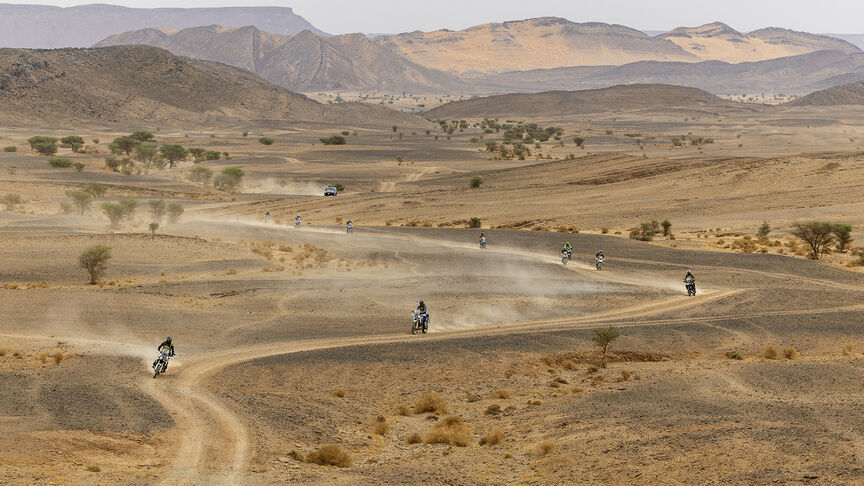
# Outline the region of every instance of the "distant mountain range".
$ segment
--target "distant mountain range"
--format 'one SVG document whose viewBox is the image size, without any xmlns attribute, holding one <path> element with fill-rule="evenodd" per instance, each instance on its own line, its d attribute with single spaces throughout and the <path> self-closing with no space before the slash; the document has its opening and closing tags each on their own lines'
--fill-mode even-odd
<svg viewBox="0 0 864 486">
<path fill-rule="evenodd" d="M 332 91 L 484 94 L 509 91 L 533 92 L 598 88 L 629 83 L 659 83 L 698 87 L 716 94 L 773 93 L 800 94 L 864 78 L 864 52 L 845 40 L 783 29 L 769 28 L 743 34 L 720 22 L 693 28 L 680 28 L 653 37 L 628 27 L 598 23 L 575 23 L 562 18 L 542 18 L 483 25 L 459 31 L 416 32 L 370 38 L 360 34 L 328 36 L 306 30 L 295 35 L 269 33 L 252 25 L 238 28 L 215 25 L 185 29 L 147 28 L 113 35 L 95 44 L 101 46 L 142 44 L 164 48 L 177 55 L 226 63 L 251 71 L 276 84 L 298 92 Z"/>
<path fill-rule="evenodd" d="M 144 28 L 161 27 L 180 29 L 204 25 L 217 24 L 231 27 L 254 26 L 271 33 L 286 35 L 293 35 L 304 30 L 324 34 L 302 17 L 294 14 L 291 8 L 279 7 L 176 8 L 160 8 L 146 9 L 97 4 L 64 8 L 55 6 L 6 4 L 0 3 L 0 47 L 41 48 L 88 47 L 101 40 L 116 33 Z"/>
</svg>

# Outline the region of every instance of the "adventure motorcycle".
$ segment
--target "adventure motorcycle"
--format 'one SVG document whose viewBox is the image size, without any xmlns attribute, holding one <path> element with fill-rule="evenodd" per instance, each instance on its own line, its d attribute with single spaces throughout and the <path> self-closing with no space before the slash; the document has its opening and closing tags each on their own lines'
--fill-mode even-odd
<svg viewBox="0 0 864 486">
<path fill-rule="evenodd" d="M 412 334 L 416 334 L 417 330 L 422 331 L 422 333 L 427 333 L 430 319 L 428 314 L 422 314 L 416 310 L 412 313 L 413 315 L 412 326 L 411 330 Z"/>
</svg>

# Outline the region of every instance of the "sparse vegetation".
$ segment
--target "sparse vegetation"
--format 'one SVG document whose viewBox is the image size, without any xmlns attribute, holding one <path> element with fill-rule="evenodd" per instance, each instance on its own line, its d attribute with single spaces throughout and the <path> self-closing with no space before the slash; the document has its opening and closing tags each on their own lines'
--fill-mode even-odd
<svg viewBox="0 0 864 486">
<path fill-rule="evenodd" d="M 660 223 L 655 220 L 647 222 L 642 222 L 639 227 L 631 229 L 629 234 L 629 238 L 641 241 L 651 241 L 660 231 Z"/>
<path fill-rule="evenodd" d="M 835 240 L 835 225 L 827 222 L 817 221 L 802 223 L 796 223 L 793 227 L 792 234 L 801 240 L 810 247 L 810 253 L 812 259 L 819 260 L 824 255 L 828 248 Z"/>
<path fill-rule="evenodd" d="M 344 136 L 338 135 L 333 136 L 319 139 L 324 145 L 345 145 L 347 142 Z"/>
<path fill-rule="evenodd" d="M 592 338 L 593 343 L 597 346 L 601 348 L 602 354 L 601 361 L 601 365 L 605 367 L 606 357 L 608 348 L 620 335 L 618 331 L 612 327 L 596 329 L 594 335 Z"/>
<path fill-rule="evenodd" d="M 433 392 L 428 392 L 417 399 L 413 407 L 414 413 L 430 413 L 440 414 L 447 413 L 448 409 L 446 405 L 439 395 Z"/>
<path fill-rule="evenodd" d="M 16 205 L 21 204 L 21 198 L 20 194 L 14 193 L 8 193 L 3 196 L 2 201 L 7 211 L 14 211 Z"/>
<path fill-rule="evenodd" d="M 215 189 L 229 192 L 238 188 L 242 183 L 245 173 L 240 167 L 228 167 L 223 169 L 221 173 L 213 179 L 213 185 Z"/>
<path fill-rule="evenodd" d="M 667 219 L 663 219 L 665 220 L 661 223 L 662 229 L 662 233 L 664 237 L 668 237 L 672 235 L 671 230 L 672 225 L 670 221 Z"/>
<path fill-rule="evenodd" d="M 3 150 L 4 150 L 4 152 L 10 153 L 17 152 L 17 147 L 15 146 L 5 146 Z"/>
<path fill-rule="evenodd" d="M 58 168 L 67 168 L 72 167 L 73 163 L 72 159 L 64 158 L 48 158 L 48 163 L 51 167 Z"/>
<path fill-rule="evenodd" d="M 547 455 L 555 449 L 555 443 L 549 440 L 545 440 L 537 444 L 535 451 L 539 456 L 543 456 Z"/>
<path fill-rule="evenodd" d="M 470 430 L 461 418 L 457 416 L 451 415 L 437 422 L 426 434 L 424 442 L 428 444 L 447 444 L 452 446 L 465 447 L 470 444 Z"/>
<path fill-rule="evenodd" d="M 389 424 L 384 416 L 379 415 L 376 419 L 376 423 L 373 427 L 373 432 L 378 435 L 386 435 L 390 428 Z"/>
<path fill-rule="evenodd" d="M 349 467 L 353 464 L 353 460 L 350 455 L 343 451 L 339 445 L 333 444 L 328 444 L 309 454 L 305 457 L 305 462 L 327 466 L 345 467 Z"/>
<path fill-rule="evenodd" d="M 483 183 L 484 182 L 482 178 L 477 176 L 476 176 L 471 179 L 471 180 L 469 184 L 469 187 L 473 189 L 479 188 Z"/>
<path fill-rule="evenodd" d="M 212 170 L 206 167 L 200 166 L 195 166 L 188 170 L 187 176 L 187 180 L 194 183 L 204 184 L 206 185 L 210 180 L 213 174 Z"/>
<path fill-rule="evenodd" d="M 775 360 L 779 358 L 779 352 L 776 346 L 771 345 L 765 348 L 763 352 L 763 357 L 766 359 Z"/>
<path fill-rule="evenodd" d="M 334 397 L 342 398 L 346 396 L 346 391 L 343 389 L 340 389 L 333 391 L 332 394 Z"/>
<path fill-rule="evenodd" d="M 791 360 L 797 359 L 799 357 L 799 353 L 798 352 L 795 348 L 790 346 L 790 347 L 785 348 L 783 353 L 784 353 L 785 358 Z"/>
<path fill-rule="evenodd" d="M 187 149 L 178 144 L 167 144 L 160 147 L 159 151 L 168 163 L 169 167 L 174 167 L 178 161 L 183 161 L 188 157 L 189 153 Z"/>
<path fill-rule="evenodd" d="M 406 439 L 406 443 L 410 445 L 413 444 L 418 444 L 423 442 L 422 436 L 420 434 L 416 433 L 411 433 L 413 434 L 408 435 Z"/>
<path fill-rule="evenodd" d="M 837 251 L 844 253 L 848 250 L 853 240 L 851 234 L 853 229 L 852 225 L 839 223 L 834 225 L 832 232 L 837 244 Z"/>
<path fill-rule="evenodd" d="M 274 139 L 267 137 L 262 137 L 258 139 L 258 143 L 269 146 L 273 144 L 274 143 Z"/>
<path fill-rule="evenodd" d="M 151 232 L 151 235 L 155 236 L 156 231 L 158 230 L 160 225 L 156 221 L 149 223 L 148 227 Z"/>
<path fill-rule="evenodd" d="M 107 263 L 111 256 L 111 248 L 106 245 L 97 244 L 86 248 L 80 255 L 78 260 L 80 266 L 88 272 L 90 278 L 89 285 L 95 285 L 98 279 L 104 272 L 107 268 Z"/>
<path fill-rule="evenodd" d="M 768 237 L 772 229 L 767 221 L 764 221 L 760 226 L 757 231 L 756 235 L 760 240 Z"/>
<path fill-rule="evenodd" d="M 92 198 L 91 194 L 84 190 L 71 190 L 66 192 L 66 195 L 71 198 L 77 213 L 77 214 L 82 215 L 86 212 L 90 205 Z"/>
<path fill-rule="evenodd" d="M 482 226 L 482 222 L 479 218 L 475 217 L 471 217 L 468 223 L 468 227 L 471 228 L 481 228 Z"/>
<path fill-rule="evenodd" d="M 850 344 L 848 344 L 844 346 L 843 351 L 843 355 L 847 356 L 851 356 L 853 353 L 853 346 Z"/>
<path fill-rule="evenodd" d="M 504 441 L 506 436 L 502 431 L 496 429 L 488 432 L 479 440 L 479 445 L 484 446 L 494 446 Z"/>
<path fill-rule="evenodd" d="M 184 212 L 184 207 L 180 204 L 175 202 L 171 202 L 166 206 L 166 210 L 169 218 L 169 222 L 173 224 L 177 223 Z"/>
</svg>

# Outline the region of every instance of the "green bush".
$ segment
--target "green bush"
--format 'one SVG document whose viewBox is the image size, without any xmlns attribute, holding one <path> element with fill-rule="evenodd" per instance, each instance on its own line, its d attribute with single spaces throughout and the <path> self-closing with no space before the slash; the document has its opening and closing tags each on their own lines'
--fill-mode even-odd
<svg viewBox="0 0 864 486">
<path fill-rule="evenodd" d="M 97 283 L 97 279 L 102 275 L 107 267 L 107 262 L 111 257 L 111 248 L 106 245 L 93 245 L 82 252 L 79 257 L 79 265 L 87 271 L 90 277 L 89 284 L 94 285 Z"/>
<path fill-rule="evenodd" d="M 651 241 L 660 231 L 660 223 L 655 220 L 648 222 L 642 222 L 639 227 L 631 229 L 629 236 L 632 239 L 643 241 Z"/>
<path fill-rule="evenodd" d="M 482 227 L 482 223 L 481 219 L 476 217 L 472 217 L 469 221 L 468 227 L 471 228 L 480 228 Z"/>
<path fill-rule="evenodd" d="M 21 204 L 21 198 L 20 194 L 14 193 L 7 193 L 2 197 L 2 202 L 5 206 L 7 211 L 13 211 L 16 205 Z"/>
<path fill-rule="evenodd" d="M 42 155 L 53 155 L 57 153 L 58 147 L 56 142 L 39 142 L 41 143 L 36 143 L 33 147 L 36 152 Z"/>
<path fill-rule="evenodd" d="M 73 161 L 69 159 L 65 158 L 51 158 L 47 160 L 51 167 L 60 168 L 67 168 L 72 167 Z"/>
<path fill-rule="evenodd" d="M 37 144 L 46 143 L 50 143 L 57 144 L 58 139 L 54 137 L 40 136 L 33 136 L 28 139 L 28 142 L 31 148 L 35 150 Z"/>
<path fill-rule="evenodd" d="M 469 187 L 473 189 L 479 188 L 483 183 L 484 182 L 482 178 L 477 176 L 476 176 L 471 179 L 471 180 L 469 184 Z"/>
<path fill-rule="evenodd" d="M 9 153 L 13 152 L 17 152 L 17 147 L 15 146 L 7 146 L 3 148 L 4 152 L 9 152 Z"/>
<path fill-rule="evenodd" d="M 765 221 L 758 229 L 756 234 L 759 239 L 767 238 L 771 231 L 771 227 L 767 221 Z"/>
<path fill-rule="evenodd" d="M 323 144 L 328 145 L 344 145 L 347 143 L 345 138 L 339 135 L 335 135 L 327 138 L 321 138 L 320 140 Z"/>
<path fill-rule="evenodd" d="M 340 192 L 344 191 L 345 188 L 343 184 L 339 183 L 336 183 L 332 186 L 336 188 L 338 192 Z"/>
<path fill-rule="evenodd" d="M 275 141 L 271 138 L 267 137 L 262 137 L 258 139 L 258 142 L 264 145 L 272 145 L 274 142 Z"/>
<path fill-rule="evenodd" d="M 217 151 L 206 151 L 204 154 L 204 159 L 209 161 L 210 160 L 219 160 L 221 156 L 221 153 Z"/>
<path fill-rule="evenodd" d="M 224 191 L 231 191 L 235 189 L 240 185 L 245 174 L 243 170 L 238 167 L 229 167 L 224 169 L 219 175 L 214 178 L 213 184 L 214 188 Z"/>
</svg>

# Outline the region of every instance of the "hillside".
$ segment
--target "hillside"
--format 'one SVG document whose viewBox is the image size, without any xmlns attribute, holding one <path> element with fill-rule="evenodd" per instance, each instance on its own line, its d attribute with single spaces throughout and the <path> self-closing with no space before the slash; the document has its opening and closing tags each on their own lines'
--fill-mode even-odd
<svg viewBox="0 0 864 486">
<path fill-rule="evenodd" d="M 552 90 L 568 90 L 598 88 L 620 84 L 649 83 L 669 84 L 694 87 L 716 94 L 771 93 L 803 94 L 864 78 L 864 53 L 847 54 L 839 51 L 819 51 L 771 60 L 735 64 L 719 61 L 708 61 L 696 63 L 644 61 L 618 66 L 586 67 L 571 67 L 496 74 L 476 80 L 480 88 L 492 91 L 523 91 L 536 92 Z"/>
<path fill-rule="evenodd" d="M 844 105 L 864 105 L 864 80 L 852 83 L 838 86 L 815 92 L 800 98 L 790 103 L 789 106 L 807 106 L 814 107 Z"/>
<path fill-rule="evenodd" d="M 267 80 L 291 90 L 304 92 L 325 91 L 352 91 L 383 90 L 393 92 L 449 92 L 467 89 L 465 83 L 449 74 L 412 63 L 392 49 L 377 44 L 361 34 L 351 34 L 329 37 L 306 31 L 293 36 L 270 34 L 252 26 L 233 28 L 214 25 L 176 31 L 164 29 L 146 29 L 115 35 L 99 42 L 96 47 L 123 45 L 148 45 L 163 48 L 177 55 L 221 62 L 252 71 Z"/>
<path fill-rule="evenodd" d="M 653 84 L 655 85 L 622 85 L 602 89 L 578 91 L 554 91 L 532 94 L 509 94 L 452 102 L 427 112 L 426 116 L 430 119 L 449 119 L 521 117 L 532 118 L 591 113 L 642 110 L 653 108 L 685 107 L 691 109 L 710 107 L 728 107 L 736 105 L 699 89 L 676 86 Z"/>
<path fill-rule="evenodd" d="M 547 17 L 520 21 L 486 24 L 459 31 L 442 30 L 433 32 L 415 32 L 374 38 L 380 44 L 394 47 L 415 63 L 436 69 L 463 74 L 478 73 L 490 73 L 570 66 L 618 65 L 641 60 L 698 61 L 699 58 L 687 52 L 668 40 L 653 38 L 639 31 L 624 26 L 599 23 L 576 23 L 560 18 Z"/>
<path fill-rule="evenodd" d="M 417 119 L 382 108 L 357 104 L 323 105 L 269 83 L 248 71 L 216 63 L 177 57 L 162 49 L 142 46 L 107 47 L 106 48 L 43 50 L 0 49 L 0 103 L 4 108 L 2 114 L 6 119 L 24 120 L 37 119 L 66 119 L 115 121 L 144 119 L 148 120 L 187 121 L 217 118 L 383 124 L 399 121 L 404 123 Z"/>
<path fill-rule="evenodd" d="M 834 50 L 849 54 L 859 52 L 858 48 L 850 43 L 840 39 L 777 28 L 767 28 L 743 34 L 723 23 L 717 22 L 693 28 L 682 27 L 660 35 L 656 38 L 667 40 L 674 43 L 700 60 L 715 60 L 736 63 L 760 61 L 792 56 L 820 50 Z"/>
<path fill-rule="evenodd" d="M 322 33 L 303 18 L 293 13 L 291 8 L 277 7 L 176 8 L 163 8 L 145 9 L 96 4 L 64 8 L 51 6 L 0 4 L 0 47 L 42 48 L 87 47 L 113 34 L 137 29 L 166 27 L 180 29 L 204 25 L 217 24 L 231 27 L 256 26 L 268 32 L 285 35 L 292 35 L 305 30 Z"/>
</svg>

